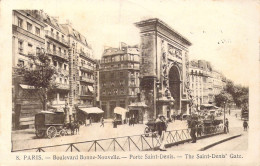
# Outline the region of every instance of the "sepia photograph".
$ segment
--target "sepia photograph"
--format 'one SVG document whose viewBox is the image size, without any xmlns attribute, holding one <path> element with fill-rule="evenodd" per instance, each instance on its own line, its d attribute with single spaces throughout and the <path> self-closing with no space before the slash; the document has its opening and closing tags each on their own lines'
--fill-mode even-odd
<svg viewBox="0 0 260 166">
<path fill-rule="evenodd" d="M 93 1 L 75 1 L 54 1 L 49 4 L 37 3 L 22 5 L 14 0 L 5 12 L 9 14 L 10 48 L 10 90 L 11 97 L 10 110 L 5 110 L 10 116 L 10 148 L 8 153 L 15 154 L 42 152 L 50 152 L 55 155 L 49 157 L 53 160 L 147 159 L 221 159 L 243 159 L 243 154 L 249 151 L 250 143 L 249 134 L 258 134 L 255 138 L 259 138 L 258 126 L 254 125 L 255 113 L 259 107 L 259 100 L 252 107 L 251 94 L 258 92 L 251 89 L 252 81 L 259 90 L 259 66 L 256 70 L 258 74 L 254 74 L 252 60 L 259 45 L 258 25 L 259 5 L 256 1 L 148 1 L 141 2 L 117 0 Z M 48 160 L 40 156 L 19 156 L 25 160 Z M 117 152 L 127 152 L 131 155 L 117 156 Z M 197 152 L 197 155 L 190 154 L 178 155 L 183 152 Z M 77 152 L 69 156 L 62 152 Z M 141 153 L 146 155 L 140 156 L 134 154 Z"/>
</svg>

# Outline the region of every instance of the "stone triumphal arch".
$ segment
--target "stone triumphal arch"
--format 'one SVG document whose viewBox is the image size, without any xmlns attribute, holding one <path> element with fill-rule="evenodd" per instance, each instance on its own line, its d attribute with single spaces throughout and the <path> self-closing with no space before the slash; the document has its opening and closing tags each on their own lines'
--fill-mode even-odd
<svg viewBox="0 0 260 166">
<path fill-rule="evenodd" d="M 188 40 L 159 19 L 149 19 L 136 23 L 136 26 L 140 29 L 141 41 L 141 54 L 140 77 L 140 87 L 142 99 L 148 107 L 147 111 L 148 119 L 156 118 L 159 113 L 169 117 L 174 114 L 189 114 L 190 95 L 189 84 L 189 72 L 188 70 L 189 66 L 188 47 L 192 45 Z"/>
</svg>

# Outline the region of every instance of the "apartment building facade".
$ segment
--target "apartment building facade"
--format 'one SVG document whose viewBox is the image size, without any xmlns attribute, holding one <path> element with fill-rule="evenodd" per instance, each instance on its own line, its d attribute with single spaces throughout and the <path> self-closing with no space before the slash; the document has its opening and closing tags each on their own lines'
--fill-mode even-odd
<svg viewBox="0 0 260 166">
<path fill-rule="evenodd" d="M 190 66 L 189 70 L 190 74 L 190 86 L 193 103 L 196 109 L 199 110 L 201 105 L 204 104 L 214 104 L 214 97 L 222 91 L 225 85 L 225 79 L 223 75 L 219 72 L 213 69 L 212 65 L 208 62 L 204 60 L 194 60 L 190 61 Z"/>
<path fill-rule="evenodd" d="M 105 49 L 100 63 L 99 70 L 99 83 L 100 101 L 101 107 L 104 112 L 105 118 L 113 118 L 114 114 L 114 108 L 118 106 L 127 109 L 130 104 L 136 101 L 139 90 L 140 55 L 139 48 L 137 47 L 131 47 L 121 43 L 120 48 L 111 48 Z"/>
<path fill-rule="evenodd" d="M 51 104 L 52 106 L 57 107 L 64 106 L 67 99 L 69 95 L 70 88 L 69 83 L 69 61 L 68 52 L 69 46 L 67 36 L 56 18 L 51 17 L 47 14 L 41 11 L 41 13 L 44 23 L 46 23 L 47 27 L 45 27 L 45 51 L 50 58 L 51 60 L 51 64 L 55 67 L 56 71 L 56 73 L 53 78 L 54 81 L 56 85 L 55 92 L 55 97 Z"/>
<path fill-rule="evenodd" d="M 76 104 L 88 107 L 93 106 L 95 101 L 95 76 L 96 62 L 93 56 L 93 51 L 91 47 L 87 41 L 86 37 L 84 36 L 79 32 L 75 29 L 74 29 L 70 23 L 66 23 L 68 24 L 63 24 L 61 25 L 68 37 L 68 40 L 70 48 L 71 48 L 70 53 L 70 68 L 71 80 L 70 78 L 71 86 L 71 90 L 69 102 L 72 105 Z"/>
<path fill-rule="evenodd" d="M 22 76 L 18 73 L 17 68 L 20 67 L 34 68 L 33 62 L 29 56 L 35 56 L 39 53 L 44 50 L 45 46 L 45 36 L 44 29 L 47 25 L 43 21 L 39 11 L 35 10 L 13 10 L 12 13 L 12 69 L 13 67 L 12 74 L 13 78 L 12 83 L 12 91 L 13 125 L 16 129 L 19 125 L 24 126 L 32 125 L 31 124 L 32 115 L 36 112 L 41 110 L 42 106 L 37 97 L 34 87 L 30 86 L 24 81 Z"/>
<path fill-rule="evenodd" d="M 95 102 L 95 93 L 97 88 L 95 75 L 96 61 L 93 56 L 93 52 L 91 47 L 84 36 L 73 28 L 71 24 L 60 24 L 58 18 L 52 17 L 40 10 L 13 10 L 12 29 L 12 50 L 13 82 L 12 87 L 13 121 L 13 125 L 17 128 L 34 126 L 34 115 L 43 109 L 36 92 L 35 88 L 24 81 L 22 76 L 16 71 L 20 67 L 34 68 L 33 61 L 28 57 L 35 56 L 41 52 L 45 52 L 50 57 L 51 63 L 56 69 L 56 74 L 52 77 L 55 84 L 55 97 L 48 105 L 55 107 L 63 107 L 67 101 L 72 106 L 75 104 L 83 105 L 87 107 L 93 106 Z M 72 107 L 74 113 L 75 113 L 74 107 Z"/>
</svg>

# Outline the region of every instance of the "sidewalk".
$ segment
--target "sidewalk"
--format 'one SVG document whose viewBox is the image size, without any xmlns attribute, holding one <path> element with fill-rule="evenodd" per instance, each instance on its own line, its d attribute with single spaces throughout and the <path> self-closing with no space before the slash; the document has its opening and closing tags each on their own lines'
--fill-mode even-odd
<svg viewBox="0 0 260 166">
<path fill-rule="evenodd" d="M 229 138 L 243 134 L 243 129 L 240 127 L 233 127 L 235 128 L 230 128 L 230 133 L 226 134 L 222 134 L 206 138 L 200 139 L 198 139 L 196 143 L 184 142 L 186 143 L 182 144 L 177 145 L 167 148 L 167 151 L 199 151 L 206 147 L 210 145 Z"/>
</svg>

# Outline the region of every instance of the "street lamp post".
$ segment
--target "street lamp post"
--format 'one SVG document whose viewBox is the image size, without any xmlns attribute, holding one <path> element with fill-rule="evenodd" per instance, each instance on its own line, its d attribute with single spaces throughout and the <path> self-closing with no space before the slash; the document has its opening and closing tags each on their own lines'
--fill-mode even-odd
<svg viewBox="0 0 260 166">
<path fill-rule="evenodd" d="M 159 93 L 160 83 L 158 79 L 156 83 L 157 93 L 157 98 L 156 111 L 156 117 L 157 117 L 159 110 Z"/>
<path fill-rule="evenodd" d="M 224 132 L 226 132 L 225 121 L 225 113 L 226 115 L 225 110 L 225 104 L 226 102 L 224 100 Z"/>
</svg>

